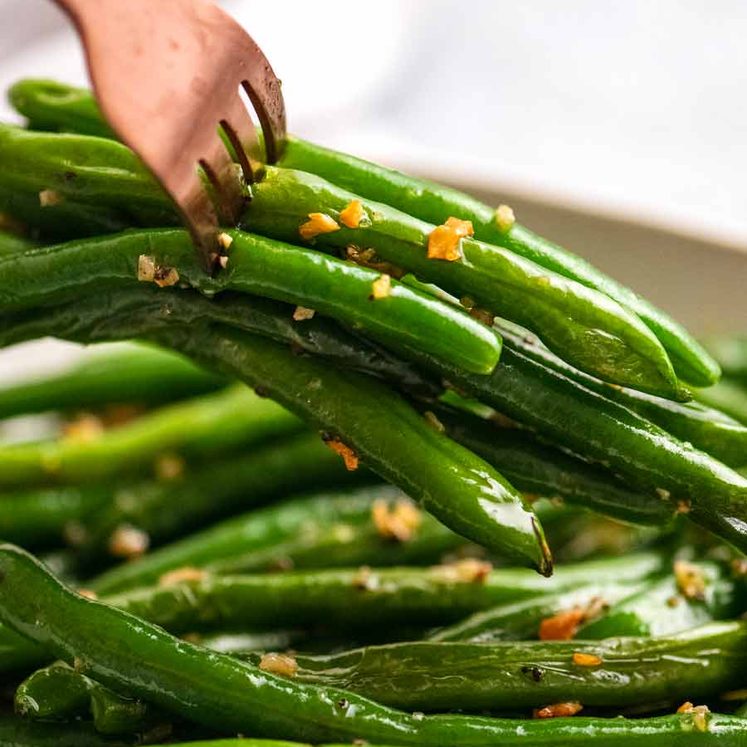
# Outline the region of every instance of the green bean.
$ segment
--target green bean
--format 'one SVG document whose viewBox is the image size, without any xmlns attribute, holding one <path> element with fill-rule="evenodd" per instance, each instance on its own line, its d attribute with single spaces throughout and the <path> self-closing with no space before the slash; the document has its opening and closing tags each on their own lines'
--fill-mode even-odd
<svg viewBox="0 0 747 747">
<path fill-rule="evenodd" d="M 88 90 L 76 88 L 50 80 L 35 80 L 27 79 L 18 82 L 9 88 L 7 95 L 12 106 L 30 120 L 33 129 L 67 131 L 111 138 L 115 135 L 104 120 L 96 103 Z"/>
<path fill-rule="evenodd" d="M 490 376 L 470 376 L 453 367 L 444 367 L 429 361 L 425 361 L 451 383 L 516 421 L 536 431 L 541 437 L 581 456 L 599 463 L 624 477 L 635 488 L 651 492 L 655 499 L 671 501 L 692 520 L 743 550 L 747 548 L 747 480 L 710 456 L 677 439 L 629 409 L 590 390 L 529 356 L 505 339 L 500 363 Z"/>
<path fill-rule="evenodd" d="M 47 241 L 59 241 L 122 231 L 131 226 L 131 219 L 113 209 L 107 209 L 70 201 L 63 201 L 53 205 L 41 206 L 38 194 L 21 193 L 4 187 L 0 182 L 0 212 L 25 225 L 31 238 Z"/>
<path fill-rule="evenodd" d="M 586 584 L 578 588 L 551 594 L 543 594 L 536 597 L 516 602 L 510 602 L 482 611 L 477 612 L 454 624 L 434 631 L 427 638 L 433 641 L 465 641 L 475 643 L 487 643 L 509 640 L 525 640 L 538 638 L 541 621 L 564 612 L 575 610 L 590 610 L 603 609 L 627 597 L 633 592 L 641 588 L 645 581 L 630 581 L 619 583 L 612 580 L 607 582 Z"/>
<path fill-rule="evenodd" d="M 466 237 L 461 240 L 462 260 L 454 262 L 436 261 L 427 257 L 426 246 L 434 225 L 413 218 L 384 204 L 363 201 L 366 218 L 359 228 L 342 227 L 334 232 L 321 234 L 314 239 L 314 246 L 344 249 L 350 245 L 373 248 L 380 257 L 457 296 L 468 296 L 487 310 L 512 319 L 536 331 L 550 348 L 578 367 L 611 381 L 674 397 L 678 396 L 677 383 L 667 355 L 656 338 L 642 322 L 605 295 L 551 272 L 511 252 Z M 299 227 L 310 213 L 321 212 L 336 218 L 351 201 L 360 198 L 310 174 L 268 167 L 263 179 L 252 186 L 252 197 L 242 222 L 253 231 L 287 241 L 299 241 Z"/>
<path fill-rule="evenodd" d="M 128 692 L 170 712 L 221 731 L 248 731 L 260 736 L 313 741 L 363 739 L 367 741 L 405 745 L 451 744 L 455 747 L 484 747 L 498 743 L 530 745 L 551 739 L 563 742 L 582 738 L 576 729 L 586 726 L 584 740 L 597 731 L 608 744 L 630 744 L 630 727 L 626 725 L 627 742 L 620 741 L 620 728 L 612 722 L 529 722 L 461 716 L 424 716 L 398 712 L 342 690 L 307 685 L 260 670 L 244 662 L 175 639 L 163 630 L 117 609 L 71 593 L 29 555 L 10 545 L 0 547 L 0 620 L 67 661 L 77 660 L 80 670 L 109 687 Z M 718 744 L 738 744 L 745 733 L 742 723 L 713 715 L 705 724 L 709 734 L 722 737 Z M 660 731 L 683 733 L 696 727 L 684 714 L 661 724 Z M 653 724 L 642 727 L 650 739 Z"/>
<path fill-rule="evenodd" d="M 40 489 L 33 491 L 0 496 L 0 535 L 4 540 L 23 545 L 27 548 L 62 544 L 66 526 L 71 522 L 78 522 L 104 506 L 111 498 L 110 490 L 99 487 L 82 488 L 69 486 L 60 488 Z"/>
<path fill-rule="evenodd" d="M 0 347 L 43 336 L 52 335 L 85 342 L 111 338 L 109 327 L 121 325 L 121 318 L 133 318 L 144 331 L 171 326 L 176 318 L 181 324 L 191 325 L 210 321 L 221 322 L 289 344 L 297 351 L 323 356 L 346 368 L 364 371 L 390 382 L 421 397 L 435 396 L 443 389 L 429 380 L 413 365 L 399 359 L 373 343 L 345 330 L 333 321 L 318 317 L 298 322 L 292 320 L 293 308 L 280 302 L 227 292 L 209 300 L 196 292 L 155 287 L 142 284 L 136 287 L 98 293 L 52 309 L 36 310 L 6 315 L 0 320 Z"/>
<path fill-rule="evenodd" d="M 498 427 L 476 416 L 441 407 L 434 411 L 449 436 L 483 458 L 501 472 L 520 490 L 548 497 L 559 497 L 597 512 L 625 521 L 644 524 L 665 524 L 673 518 L 673 510 L 671 506 L 646 494 L 630 489 L 605 469 L 569 456 L 556 449 L 541 443 L 530 432 Z"/>
<path fill-rule="evenodd" d="M 571 367 L 548 350 L 535 338 L 524 331 L 510 328 L 505 323 L 496 325 L 502 336 L 511 338 L 512 345 L 531 358 L 581 384 L 586 388 L 598 393 L 636 412 L 675 436 L 731 466 L 747 465 L 747 427 L 723 412 L 696 402 L 680 403 L 634 390 L 610 386 Z M 718 389 L 724 384 L 718 384 L 714 389 Z"/>
<path fill-rule="evenodd" d="M 740 381 L 747 385 L 747 335 L 732 335 L 715 337 L 705 340 L 705 346 L 718 362 L 723 370 L 724 376 Z"/>
<path fill-rule="evenodd" d="M 599 639 L 615 636 L 666 636 L 703 625 L 714 620 L 721 620 L 738 615 L 744 611 L 745 601 L 734 581 L 726 578 L 722 570 L 714 564 L 701 563 L 682 566 L 682 573 L 693 573 L 695 578 L 682 580 L 672 575 L 655 581 L 614 604 L 601 616 L 580 627 L 577 637 L 587 639 Z"/>
<path fill-rule="evenodd" d="M 374 380 L 354 374 L 342 373 L 319 361 L 298 357 L 272 343 L 224 328 L 191 327 L 154 332 L 152 326 L 162 327 L 157 321 L 147 317 L 143 319 L 108 319 L 106 338 L 123 339 L 144 334 L 157 342 L 185 353 L 200 363 L 251 383 L 283 403 L 334 440 L 341 439 L 363 463 L 385 479 L 399 487 L 455 532 L 508 557 L 523 558 L 545 573 L 550 573 L 549 553 L 539 523 L 514 489 L 487 464 L 431 427 L 408 403 Z M 84 321 L 75 338 L 84 340 L 89 326 Z M 414 470 L 426 458 L 428 469 Z M 279 379 L 277 371 L 284 371 L 285 375 Z"/>
<path fill-rule="evenodd" d="M 65 663 L 59 661 L 34 672 L 19 685 L 16 691 L 14 701 L 15 712 L 22 717 L 37 720 L 63 720 L 87 714 L 90 702 L 90 680 Z"/>
<path fill-rule="evenodd" d="M 714 386 L 707 389 L 701 389 L 696 392 L 696 398 L 706 405 L 719 409 L 747 426 L 747 387 L 731 379 L 724 379 Z"/>
<path fill-rule="evenodd" d="M 288 137 L 280 163 L 285 167 L 313 173 L 368 199 L 387 204 L 410 215 L 433 224 L 442 224 L 450 215 L 472 221 L 477 238 L 504 247 L 544 267 L 604 293 L 628 307 L 642 319 L 662 341 L 675 365 L 678 375 L 693 385 L 709 386 L 719 378 L 719 366 L 680 325 L 631 291 L 603 274 L 579 257 L 515 224 L 506 232 L 496 224 L 496 210 L 460 192 L 294 138 Z M 45 128 L 62 129 L 110 137 L 110 130 L 97 113 L 96 105 L 88 91 L 46 81 L 29 80 L 18 83 L 11 94 L 12 102 L 20 112 Z"/>
<path fill-rule="evenodd" d="M 747 657 L 747 625 L 739 622 L 712 624 L 675 635 L 659 638 L 609 638 L 598 643 L 582 641 L 540 641 L 481 644 L 458 642 L 410 642 L 368 647 L 320 656 L 296 655 L 295 681 L 349 690 L 386 705 L 404 710 L 437 711 L 455 709 L 471 711 L 540 707 L 550 703 L 574 701 L 586 706 L 619 707 L 644 704 L 654 711 L 656 705 L 710 697 L 740 684 Z M 258 654 L 249 660 L 259 664 Z M 584 656 L 594 657 L 586 664 Z"/>
<path fill-rule="evenodd" d="M 4 230 L 0 230 L 0 255 L 11 254 L 27 250 L 35 246 L 32 242 L 14 233 L 11 233 Z M 0 226 L 2 223 L 2 214 L 0 214 Z"/>
<path fill-rule="evenodd" d="M 498 361 L 501 340 L 462 310 L 394 281 L 385 297 L 374 299 L 373 284 L 382 276 L 379 272 L 339 260 L 309 249 L 292 249 L 282 243 L 233 230 L 225 231 L 231 242 L 227 267 L 213 277 L 204 273 L 187 232 L 179 229 L 130 232 L 25 252 L 21 257 L 0 257 L 3 284 L 0 290 L 0 308 L 7 312 L 43 303 L 71 300 L 87 290 L 133 285 L 143 278 L 142 262 L 144 257 L 155 274 L 162 274 L 211 296 L 220 291 L 233 289 L 297 304 L 341 320 L 396 350 L 409 351 L 422 350 L 476 373 L 489 373 Z"/>
<path fill-rule="evenodd" d="M 65 724 L 33 722 L 7 716 L 0 716 L 0 743 L 5 747 L 132 747 L 132 741 L 111 740 L 95 732 L 92 725 L 83 723 Z M 244 747 L 239 743 L 236 747 Z"/>
<path fill-rule="evenodd" d="M 472 221 L 477 238 L 507 249 L 546 268 L 605 294 L 637 314 L 659 338 L 672 359 L 677 375 L 695 386 L 710 386 L 719 378 L 719 367 L 697 341 L 682 327 L 661 311 L 578 256 L 516 224 L 505 230 L 498 225 L 494 209 L 463 193 L 383 167 L 291 137 L 287 142 L 279 164 L 285 167 L 314 173 L 342 187 L 372 200 L 389 205 L 411 215 L 434 224 L 442 224 L 450 215 Z"/>
<path fill-rule="evenodd" d="M 58 441 L 12 445 L 0 448 L 0 485 L 11 486 L 45 483 L 83 483 L 98 482 L 115 477 L 148 474 L 162 454 L 174 454 L 186 458 L 206 459 L 231 449 L 244 448 L 267 439 L 299 431 L 302 427 L 299 420 L 271 401 L 256 395 L 241 385 L 231 389 L 160 408 L 140 418 L 105 432 L 92 440 L 62 439 Z"/>
<path fill-rule="evenodd" d="M 508 252 L 464 238 L 465 263 L 434 262 L 426 258 L 424 249 L 432 227 L 382 205 L 369 205 L 368 214 L 376 216 L 375 228 L 345 229 L 322 235 L 315 240 L 319 246 L 345 246 L 360 239 L 385 254 L 381 242 L 393 246 L 393 255 L 384 257 L 400 264 L 404 252 L 408 267 L 448 288 L 456 274 L 459 294 L 468 293 L 497 313 L 518 315 L 516 321 L 539 324 L 547 343 L 580 366 L 611 380 L 677 396 L 676 381 L 666 354 L 648 328 L 606 296 L 559 276 L 550 277 L 547 271 Z M 371 294 L 371 284 L 380 274 L 321 257 L 316 252 L 290 253 L 279 248 L 271 257 L 257 247 L 266 245 L 253 241 L 250 273 L 244 278 L 236 277 L 235 262 L 229 263 L 228 282 L 245 285 L 243 289 L 303 305 L 359 324 L 384 342 L 397 345 L 399 336 L 410 343 L 430 341 L 447 357 L 452 347 L 444 337 L 452 325 L 435 335 L 413 333 L 416 325 L 408 324 L 403 311 L 386 314 L 390 325 L 375 327 L 371 307 L 384 313 L 386 305 L 406 307 L 408 293 L 418 294 L 422 306 L 426 301 L 418 292 L 395 283 L 384 304 L 359 304 Z M 8 168 L 21 174 L 6 177 L 8 187 L 34 192 L 50 184 L 65 197 L 88 199 L 104 205 L 128 203 L 135 210 L 144 202 L 152 211 L 158 184 L 148 180 L 135 156 L 118 143 L 78 136 L 52 135 L 0 127 L 0 157 L 7 154 Z M 296 240 L 299 223 L 312 211 L 341 211 L 354 195 L 332 193 L 335 188 L 310 175 L 272 170 L 257 186 L 247 214 L 249 223 L 263 233 L 287 240 Z M 474 362 L 469 358 L 469 339 L 462 341 L 463 365 L 477 372 L 489 371 L 495 361 L 477 347 Z M 321 286 L 307 300 L 296 294 L 298 287 L 288 288 L 288 278 L 313 276 Z M 108 179 L 112 164 L 116 164 L 122 179 Z M 394 336 L 392 319 L 403 315 L 403 323 Z M 308 280 L 303 288 L 311 292 L 316 283 Z M 284 264 L 298 265 L 305 258 L 304 267 L 294 270 Z M 181 278 L 186 275 L 179 262 L 175 263 Z M 353 318 L 357 297 L 358 319 Z"/>
<path fill-rule="evenodd" d="M 661 570 L 662 558 L 655 553 L 638 553 L 619 558 L 564 565 L 550 579 L 544 579 L 528 569 L 496 568 L 483 579 L 483 568 L 469 563 L 433 567 L 428 569 L 402 568 L 289 571 L 282 574 L 210 576 L 171 585 L 136 589 L 105 597 L 107 602 L 176 632 L 231 628 L 239 625 L 249 628 L 324 625 L 334 629 L 364 629 L 387 624 L 440 625 L 455 622 L 469 614 L 511 601 L 535 597 L 541 594 L 571 589 L 591 578 L 618 582 L 637 581 Z"/>
<path fill-rule="evenodd" d="M 199 368 L 180 356 L 146 345 L 106 346 L 62 372 L 33 380 L 25 380 L 0 389 L 0 418 L 12 417 L 20 414 L 99 407 L 104 405 L 128 403 L 158 405 L 220 389 L 226 382 L 220 378 Z"/>
<path fill-rule="evenodd" d="M 463 540 L 426 515 L 417 517 L 421 524 L 411 528 L 412 536 L 402 536 L 399 541 L 392 537 L 384 537 L 372 521 L 372 506 L 376 500 L 390 506 L 394 501 L 408 506 L 400 491 L 387 486 L 375 486 L 348 494 L 323 492 L 315 496 L 307 496 L 236 517 L 185 538 L 111 570 L 98 577 L 92 586 L 98 593 L 110 593 L 154 582 L 166 572 L 183 567 L 198 567 L 216 573 L 263 571 L 283 563 L 302 568 L 366 565 L 396 565 L 438 561 L 442 553 L 463 546 Z"/>
<path fill-rule="evenodd" d="M 111 504 L 82 523 L 82 536 L 78 549 L 84 561 L 90 562 L 108 554 L 122 554 L 117 538 L 122 530 L 134 528 L 147 536 L 149 544 L 155 546 L 238 510 L 247 509 L 294 490 L 340 486 L 369 479 L 365 472 L 352 473 L 346 470 L 337 455 L 327 449 L 316 434 L 302 433 L 291 437 L 280 439 L 233 457 L 214 461 L 199 469 L 191 470 L 169 481 L 144 483 L 121 488 L 117 491 Z"/>
</svg>

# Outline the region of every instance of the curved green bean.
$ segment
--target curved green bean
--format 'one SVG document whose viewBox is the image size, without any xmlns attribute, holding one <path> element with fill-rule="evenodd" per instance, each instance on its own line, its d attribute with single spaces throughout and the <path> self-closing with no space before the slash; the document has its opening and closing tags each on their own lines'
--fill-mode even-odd
<svg viewBox="0 0 747 747">
<path fill-rule="evenodd" d="M 238 385 L 233 388 L 157 409 L 135 420 L 104 432 L 91 440 L 62 439 L 57 441 L 12 445 L 0 448 L 0 486 L 15 486 L 45 483 L 85 483 L 98 482 L 115 477 L 143 475 L 153 471 L 159 456 L 166 454 L 174 454 L 184 458 L 208 459 L 231 449 L 236 450 L 272 438 L 300 431 L 303 426 L 298 419 L 270 400 L 258 396 L 244 386 Z"/>
<path fill-rule="evenodd" d="M 468 237 L 461 239 L 462 259 L 452 262 L 429 259 L 426 252 L 429 236 L 435 227 L 381 203 L 362 201 L 366 219 L 357 229 L 341 226 L 339 230 L 318 235 L 314 240 L 314 246 L 341 249 L 351 245 L 374 249 L 380 257 L 457 296 L 468 296 L 487 310 L 518 322 L 537 332 L 548 346 L 574 365 L 607 380 L 672 397 L 681 396 L 667 355 L 657 339 L 641 321 L 607 296 L 550 271 L 505 249 L 491 246 Z M 268 167 L 262 179 L 252 186 L 252 198 L 241 223 L 253 231 L 290 242 L 300 242 L 299 227 L 310 213 L 319 212 L 338 218 L 341 211 L 359 197 L 313 175 L 302 172 Z"/>
<path fill-rule="evenodd" d="M 3 715 L 0 718 L 0 743 L 5 747 L 132 747 L 132 741 L 112 740 L 97 733 L 92 725 L 83 723 L 65 724 L 35 722 Z M 245 747 L 238 742 L 237 747 Z"/>
<path fill-rule="evenodd" d="M 463 545 L 464 541 L 427 515 L 418 516 L 419 525 L 412 528 L 412 536 L 397 539 L 383 536 L 372 520 L 372 507 L 375 501 L 383 501 L 386 506 L 407 501 L 397 489 L 382 485 L 349 493 L 321 493 L 292 500 L 235 517 L 152 552 L 131 562 L 114 568 L 97 577 L 91 587 L 99 593 L 110 593 L 151 583 L 168 571 L 185 567 L 198 567 L 214 573 L 232 573 L 261 571 L 283 564 L 302 568 L 366 565 L 397 565 L 438 561 L 441 554 Z"/>
<path fill-rule="evenodd" d="M 677 322 L 626 287 L 602 273 L 582 258 L 516 224 L 505 230 L 496 223 L 496 210 L 463 193 L 331 150 L 290 136 L 280 160 L 281 166 L 317 174 L 333 183 L 372 200 L 389 205 L 411 215 L 434 224 L 440 224 L 450 216 L 472 221 L 478 239 L 503 247 L 548 269 L 599 291 L 627 307 L 645 322 L 661 341 L 672 360 L 678 376 L 692 385 L 708 386 L 716 382 L 720 374 L 718 365 L 695 339 Z"/>
<path fill-rule="evenodd" d="M 679 704 L 688 699 L 706 699 L 741 684 L 747 657 L 747 624 L 739 622 L 714 623 L 682 633 L 658 638 L 611 638 L 595 643 L 584 641 L 539 641 L 478 644 L 459 642 L 409 642 L 367 647 L 328 655 L 295 655 L 295 681 L 346 689 L 391 707 L 429 712 L 455 709 L 473 711 L 539 707 L 551 703 L 574 701 L 586 706 L 617 707 L 644 705 L 653 710 L 662 704 Z M 260 655 L 251 655 L 249 661 L 259 663 Z"/>
<path fill-rule="evenodd" d="M 364 739 L 371 742 L 405 745 L 449 744 L 455 747 L 486 747 L 497 743 L 530 745 L 577 739 L 599 733 L 601 745 L 630 745 L 631 728 L 627 721 L 521 721 L 463 716 L 433 716 L 413 715 L 383 707 L 347 691 L 307 685 L 263 671 L 237 659 L 207 651 L 174 638 L 157 627 L 109 606 L 72 594 L 29 555 L 10 545 L 0 546 L 0 619 L 65 660 L 76 659 L 82 671 L 108 686 L 132 693 L 166 710 L 223 732 L 251 730 L 253 734 L 311 741 Z M 718 745 L 739 744 L 745 734 L 742 720 L 710 716 L 692 744 L 704 744 L 703 733 L 718 738 Z M 650 737 L 656 728 L 661 733 L 685 735 L 696 732 L 691 714 L 681 714 L 664 722 L 644 723 L 640 733 Z"/>
<path fill-rule="evenodd" d="M 232 229 L 224 232 L 231 242 L 227 266 L 214 276 L 205 274 L 186 230 L 163 230 L 136 231 L 26 251 L 21 257 L 0 257 L 0 271 L 4 280 L 0 288 L 0 309 L 7 312 L 37 305 L 75 299 L 81 292 L 133 285 L 143 280 L 143 257 L 151 268 L 150 282 L 159 282 L 153 273 L 168 272 L 173 279 L 165 282 L 186 284 L 210 296 L 225 290 L 236 290 L 303 306 L 340 320 L 399 352 L 423 351 L 479 374 L 492 371 L 500 355 L 500 339 L 462 310 L 393 280 L 382 298 L 374 298 L 374 284 L 382 274 L 308 249 L 297 248 Z"/>
</svg>

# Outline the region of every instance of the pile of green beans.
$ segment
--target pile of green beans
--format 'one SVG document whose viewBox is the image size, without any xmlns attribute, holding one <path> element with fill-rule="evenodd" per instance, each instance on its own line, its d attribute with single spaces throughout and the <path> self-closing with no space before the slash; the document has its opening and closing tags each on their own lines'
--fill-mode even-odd
<svg viewBox="0 0 747 747">
<path fill-rule="evenodd" d="M 0 386 L 0 679 L 0 745 L 19 747 L 168 744 L 186 747 L 389 747 L 598 745 L 602 747 L 747 746 L 747 569 L 747 367 L 745 339 L 714 338 L 702 346 L 665 314 L 569 252 L 465 194 L 290 137 L 276 165 L 258 165 L 240 225 L 220 228 L 221 255 L 213 273 L 206 274 L 171 202 L 134 154 L 117 140 L 88 91 L 31 79 L 12 87 L 9 98 L 29 126 L 0 126 L 0 349 L 46 337 L 100 347 L 66 369 Z M 5 442 L 5 420 L 43 418 L 45 440 Z M 428 258 L 431 237 L 457 225 L 454 261 Z M 321 233 L 299 230 L 319 212 Z"/>
</svg>

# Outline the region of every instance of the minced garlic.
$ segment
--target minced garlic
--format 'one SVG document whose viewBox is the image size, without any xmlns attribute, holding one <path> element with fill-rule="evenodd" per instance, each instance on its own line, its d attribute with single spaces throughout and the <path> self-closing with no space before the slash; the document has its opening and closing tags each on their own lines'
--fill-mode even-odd
<svg viewBox="0 0 747 747">
<path fill-rule="evenodd" d="M 354 229 L 358 228 L 365 216 L 365 212 L 363 208 L 362 203 L 358 200 L 352 200 L 339 214 L 339 219 L 347 228 Z"/>
<path fill-rule="evenodd" d="M 544 641 L 549 640 L 570 640 L 574 638 L 580 625 L 585 621 L 586 617 L 585 610 L 578 608 L 560 612 L 541 621 L 539 629 L 539 639 Z"/>
<path fill-rule="evenodd" d="M 148 534 L 142 530 L 129 524 L 123 524 L 116 528 L 109 538 L 108 547 L 110 554 L 118 558 L 131 559 L 142 555 L 147 551 L 150 542 Z"/>
<path fill-rule="evenodd" d="M 700 600 L 704 599 L 705 594 L 706 580 L 701 568 L 686 561 L 680 560 L 674 562 L 674 574 L 678 589 L 686 598 Z"/>
<path fill-rule="evenodd" d="M 445 224 L 436 226 L 428 236 L 427 253 L 427 258 L 450 261 L 455 261 L 461 258 L 460 242 L 462 238 L 472 234 L 472 226 L 471 222 L 450 217 Z"/>
<path fill-rule="evenodd" d="M 64 196 L 55 190 L 50 189 L 46 189 L 39 192 L 39 203 L 41 207 L 46 207 L 55 206 L 63 202 L 64 202 Z"/>
<path fill-rule="evenodd" d="M 509 206 L 501 203 L 496 209 L 494 219 L 496 225 L 501 232 L 507 232 L 512 228 L 515 222 L 515 217 L 513 209 Z"/>
<path fill-rule="evenodd" d="M 534 710 L 533 714 L 534 718 L 543 719 L 550 718 L 574 716 L 582 710 L 583 706 L 578 702 L 565 702 L 550 705 Z"/>
<path fill-rule="evenodd" d="M 161 481 L 166 481 L 173 480 L 181 476 L 184 472 L 186 464 L 183 458 L 176 454 L 165 453 L 157 457 L 155 464 L 155 474 L 157 479 Z"/>
<path fill-rule="evenodd" d="M 218 243 L 223 249 L 228 249 L 233 242 L 233 238 L 228 234 L 222 231 L 217 237 Z"/>
<path fill-rule="evenodd" d="M 301 306 L 297 306 L 294 311 L 292 317 L 294 321 L 304 321 L 309 320 L 313 318 L 315 314 L 315 310 L 311 309 Z"/>
<path fill-rule="evenodd" d="M 334 438 L 324 439 L 327 446 L 342 457 L 346 468 L 349 471 L 353 471 L 357 469 L 359 465 L 359 458 L 352 448 L 351 448 L 338 439 Z"/>
<path fill-rule="evenodd" d="M 188 582 L 198 582 L 204 579 L 207 575 L 206 571 L 193 567 L 182 567 L 166 572 L 160 576 L 158 582 L 158 586 L 166 587 Z"/>
<path fill-rule="evenodd" d="M 391 508 L 386 500 L 380 499 L 373 502 L 372 515 L 373 522 L 380 536 L 402 542 L 410 540 L 419 527 L 422 521 L 421 511 L 409 500 L 397 500 Z"/>
<path fill-rule="evenodd" d="M 377 279 L 372 282 L 372 289 L 371 298 L 374 300 L 379 300 L 389 297 L 391 290 L 391 277 L 387 274 L 381 274 Z"/>
<path fill-rule="evenodd" d="M 276 675 L 287 677 L 293 677 L 297 674 L 298 666 L 297 661 L 292 657 L 284 654 L 274 653 L 267 653 L 262 656 L 259 665 L 260 669 Z"/>
<path fill-rule="evenodd" d="M 446 581 L 454 583 L 484 583 L 492 570 L 493 566 L 490 562 L 480 560 L 472 558 L 466 558 L 454 562 L 436 567 L 438 575 Z"/>
<path fill-rule="evenodd" d="M 574 652 L 572 658 L 573 663 L 577 666 L 588 667 L 594 667 L 602 664 L 602 658 L 597 655 L 580 652 Z"/>
<path fill-rule="evenodd" d="M 105 429 L 101 420 L 93 415 L 87 414 L 79 417 L 74 420 L 67 423 L 63 426 L 63 437 L 66 441 L 80 443 L 89 443 L 96 440 L 103 434 Z"/>
<path fill-rule="evenodd" d="M 305 240 L 310 240 L 319 235 L 340 230 L 339 224 L 330 216 L 325 213 L 308 213 L 308 220 L 299 227 L 299 235 Z"/>
</svg>

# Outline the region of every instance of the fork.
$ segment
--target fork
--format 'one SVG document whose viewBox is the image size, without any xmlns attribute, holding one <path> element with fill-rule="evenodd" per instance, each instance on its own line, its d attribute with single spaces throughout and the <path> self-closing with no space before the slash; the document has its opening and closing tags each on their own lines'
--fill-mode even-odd
<svg viewBox="0 0 747 747">
<path fill-rule="evenodd" d="M 253 180 L 252 159 L 260 157 L 255 125 L 239 91 L 244 88 L 263 131 L 266 161 L 276 161 L 286 133 L 286 117 L 280 82 L 260 48 L 235 20 L 208 0 L 54 0 L 73 20 L 84 47 L 89 74 L 102 112 L 122 141 L 135 151 L 172 198 L 199 251 L 206 272 L 214 270 L 219 253 L 218 230 L 220 223 L 236 224 L 247 195 L 241 177 L 250 184 Z M 231 154 L 221 137 L 221 131 L 231 146 Z"/>
</svg>

